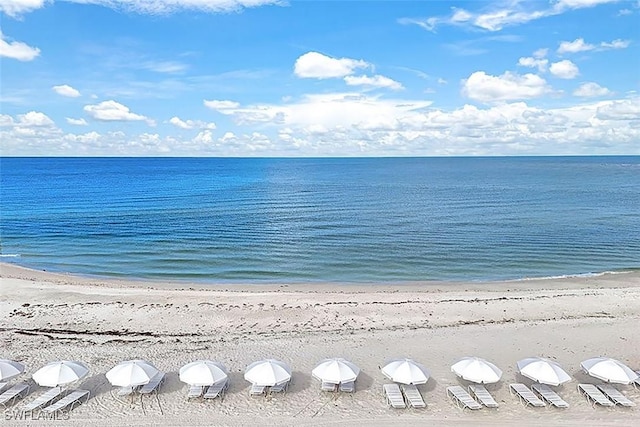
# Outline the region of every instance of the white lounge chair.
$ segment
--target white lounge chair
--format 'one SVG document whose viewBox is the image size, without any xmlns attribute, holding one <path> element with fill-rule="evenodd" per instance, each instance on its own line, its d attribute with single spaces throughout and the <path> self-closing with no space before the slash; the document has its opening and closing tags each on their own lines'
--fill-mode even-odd
<svg viewBox="0 0 640 427">
<path fill-rule="evenodd" d="M 200 398 L 202 395 L 204 391 L 204 386 L 195 385 L 191 385 L 188 390 L 187 399 Z"/>
<path fill-rule="evenodd" d="M 485 387 L 482 385 L 475 384 L 477 385 L 469 385 L 468 389 L 470 394 L 476 398 L 481 404 L 489 408 L 496 408 L 499 406 L 493 397 Z"/>
<path fill-rule="evenodd" d="M 25 382 L 17 384 L 0 394 L 0 405 L 5 408 L 16 401 L 25 396 L 28 395 L 30 388 L 29 384 Z"/>
<path fill-rule="evenodd" d="M 77 405 L 79 405 L 88 401 L 90 394 L 89 390 L 76 390 L 54 403 L 41 410 L 46 413 L 54 413 L 58 411 L 63 411 L 68 408 L 68 411 L 71 411 Z"/>
<path fill-rule="evenodd" d="M 216 383 L 208 387 L 204 395 L 204 399 L 214 399 L 218 397 L 224 398 L 224 395 L 229 385 L 229 380 L 227 379 Z"/>
<path fill-rule="evenodd" d="M 634 382 L 634 387 L 639 388 L 640 388 L 640 371 L 636 371 L 636 372 L 639 376 Z"/>
<path fill-rule="evenodd" d="M 289 381 L 283 383 L 274 385 L 269 388 L 269 393 L 286 393 L 287 390 L 289 385 Z"/>
<path fill-rule="evenodd" d="M 482 405 L 481 405 L 469 395 L 469 393 L 460 386 L 451 386 L 447 388 L 447 395 L 452 398 L 453 402 L 460 408 L 463 410 L 466 409 L 477 410 L 482 408 Z"/>
<path fill-rule="evenodd" d="M 348 382 L 344 382 L 339 384 L 339 391 L 342 392 L 352 393 L 355 392 L 355 381 L 352 381 Z"/>
<path fill-rule="evenodd" d="M 393 383 L 393 384 L 383 384 L 383 390 L 385 394 L 387 403 L 392 407 L 398 409 L 402 409 L 406 408 L 406 406 L 402 393 L 398 384 Z"/>
<path fill-rule="evenodd" d="M 578 391 L 585 396 L 590 403 L 595 407 L 596 404 L 607 407 L 615 406 L 615 404 L 604 395 L 595 385 L 591 384 L 578 384 Z"/>
<path fill-rule="evenodd" d="M 409 405 L 414 408 L 425 408 L 426 404 L 418 388 L 414 385 L 402 385 L 401 389 Z"/>
<path fill-rule="evenodd" d="M 252 384 L 251 388 L 250 389 L 250 395 L 253 396 L 261 395 L 265 395 L 267 387 L 262 385 Z"/>
<path fill-rule="evenodd" d="M 23 411 L 32 411 L 40 408 L 50 404 L 57 398 L 61 396 L 64 390 L 60 387 L 54 387 L 38 396 L 35 400 L 23 406 Z"/>
<path fill-rule="evenodd" d="M 0 382 L 0 391 L 1 391 L 5 388 L 8 383 L 4 382 Z"/>
<path fill-rule="evenodd" d="M 617 405 L 621 405 L 627 407 L 632 407 L 637 405 L 629 399 L 616 388 L 609 384 L 597 384 L 598 389 Z"/>
<path fill-rule="evenodd" d="M 509 385 L 509 387 L 511 394 L 515 394 L 519 399 L 525 406 L 544 407 L 547 405 L 525 385 L 521 383 L 514 383 Z"/>
<path fill-rule="evenodd" d="M 160 386 L 164 380 L 165 376 L 165 372 L 158 372 L 149 382 L 141 387 L 139 391 L 140 395 L 147 395 L 158 392 Z"/>
<path fill-rule="evenodd" d="M 337 383 L 323 382 L 321 384 L 321 391 L 330 392 L 336 392 L 338 389 L 338 385 Z"/>
<path fill-rule="evenodd" d="M 551 405 L 560 408 L 568 408 L 569 404 L 565 401 L 554 391 L 546 385 L 542 384 L 533 384 L 531 387 L 532 390 L 537 393 L 540 397 Z"/>
</svg>

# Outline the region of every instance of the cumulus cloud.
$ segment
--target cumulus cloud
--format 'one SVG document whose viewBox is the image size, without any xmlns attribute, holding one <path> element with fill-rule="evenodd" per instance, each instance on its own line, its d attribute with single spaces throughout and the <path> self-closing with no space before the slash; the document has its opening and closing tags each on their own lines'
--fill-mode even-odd
<svg viewBox="0 0 640 427">
<path fill-rule="evenodd" d="M 478 101 L 491 103 L 493 102 L 526 99 L 538 97 L 550 91 L 550 89 L 545 80 L 539 76 L 532 74 L 521 75 L 510 72 L 506 72 L 500 76 L 489 75 L 482 71 L 472 73 L 467 79 L 463 81 L 462 92 L 465 96 Z"/>
<path fill-rule="evenodd" d="M 574 63 L 569 60 L 563 60 L 558 62 L 552 63 L 549 69 L 550 73 L 558 78 L 567 79 L 572 79 L 576 77 L 579 73 L 579 69 Z"/>
<path fill-rule="evenodd" d="M 80 92 L 74 88 L 66 84 L 64 85 L 53 86 L 52 89 L 54 91 L 58 94 L 62 96 L 69 97 L 77 97 L 81 96 Z"/>
<path fill-rule="evenodd" d="M 25 114 L 21 114 L 17 116 L 19 125 L 30 127 L 38 127 L 53 126 L 54 122 L 44 113 L 33 111 L 31 111 Z"/>
<path fill-rule="evenodd" d="M 74 119 L 76 118 L 66 118 L 67 123 L 72 124 L 70 125 L 84 126 L 88 125 L 88 124 L 84 118 Z"/>
<path fill-rule="evenodd" d="M 300 56 L 296 61 L 294 67 L 294 71 L 295 75 L 301 78 L 316 78 L 320 79 L 333 78 L 341 78 L 352 74 L 358 69 L 370 67 L 370 64 L 362 60 L 358 60 L 347 58 L 333 58 L 317 52 L 309 52 Z"/>
<path fill-rule="evenodd" d="M 521 57 L 518 62 L 518 65 L 533 68 L 537 68 L 539 72 L 546 72 L 548 64 L 548 59 L 540 59 L 532 57 Z"/>
<path fill-rule="evenodd" d="M 168 122 L 179 128 L 187 130 L 194 129 L 215 129 L 216 127 L 215 123 L 210 122 L 210 123 L 198 120 L 183 120 L 178 117 L 172 117 Z"/>
<path fill-rule="evenodd" d="M 131 112 L 129 108 L 113 100 L 109 100 L 93 105 L 86 105 L 83 110 L 88 113 L 94 119 L 102 121 L 149 121 L 148 117 Z"/>
<path fill-rule="evenodd" d="M 238 102 L 227 100 L 204 100 L 203 103 L 206 107 L 223 113 L 229 110 L 235 109 L 239 106 Z"/>
<path fill-rule="evenodd" d="M 394 90 L 399 90 L 403 89 L 403 85 L 394 80 L 384 76 L 379 75 L 375 75 L 371 77 L 364 75 L 360 76 L 348 76 L 344 77 L 345 83 L 350 86 L 367 86 L 381 88 L 386 88 Z"/>
<path fill-rule="evenodd" d="M 562 41 L 557 51 L 558 54 L 575 53 L 587 51 L 598 50 L 621 49 L 625 49 L 630 45 L 630 41 L 628 40 L 617 39 L 610 42 L 602 42 L 598 45 L 586 43 L 583 38 L 579 38 L 571 42 L 569 41 Z"/>
<path fill-rule="evenodd" d="M 573 93 L 573 95 L 581 97 L 594 97 L 605 96 L 611 94 L 610 90 L 604 87 L 602 87 L 596 83 L 592 82 L 587 82 L 579 86 Z"/>
<path fill-rule="evenodd" d="M 40 49 L 29 46 L 22 42 L 12 41 L 8 41 L 0 30 L 0 57 L 5 57 L 14 59 L 25 62 L 34 60 L 40 53 Z"/>
<path fill-rule="evenodd" d="M 40 8 L 44 6 L 45 0 L 0 0 L 0 11 L 4 12 L 8 16 L 16 18 L 24 14 Z"/>
</svg>

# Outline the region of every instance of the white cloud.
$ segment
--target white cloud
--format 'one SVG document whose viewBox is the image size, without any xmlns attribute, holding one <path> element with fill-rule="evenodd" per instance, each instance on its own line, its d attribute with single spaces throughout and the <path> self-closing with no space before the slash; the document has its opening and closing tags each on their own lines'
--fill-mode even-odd
<svg viewBox="0 0 640 427">
<path fill-rule="evenodd" d="M 585 43 L 583 38 L 578 38 L 572 42 L 564 41 L 561 42 L 559 47 L 557 51 L 558 54 L 570 53 L 574 53 L 591 50 L 595 49 L 595 46 L 591 44 Z"/>
<path fill-rule="evenodd" d="M 69 97 L 77 97 L 81 96 L 80 92 L 74 88 L 66 84 L 64 85 L 53 86 L 52 89 L 54 91 L 58 94 L 62 96 Z"/>
<path fill-rule="evenodd" d="M 203 103 L 206 107 L 216 111 L 224 113 L 229 110 L 233 110 L 241 105 L 237 102 L 228 100 L 204 100 Z"/>
<path fill-rule="evenodd" d="M 574 9 L 586 8 L 618 0 L 559 0 L 551 3 L 550 7 L 538 8 L 534 2 L 511 1 L 505 2 L 476 2 L 476 4 L 482 5 L 481 10 L 477 12 L 468 11 L 463 9 L 454 8 L 451 14 L 444 16 L 436 16 L 425 18 L 402 18 L 397 21 L 406 25 L 410 24 L 417 25 L 429 31 L 435 31 L 439 25 L 470 26 L 493 32 L 502 30 L 503 28 L 527 23 L 531 21 L 550 16 L 558 15 Z"/>
<path fill-rule="evenodd" d="M 182 63 L 174 61 L 147 61 L 136 66 L 141 69 L 148 70 L 160 73 L 173 74 L 177 74 L 181 73 L 185 71 L 189 68 L 187 64 Z"/>
<path fill-rule="evenodd" d="M 31 61 L 40 55 L 40 49 L 29 46 L 25 43 L 16 41 L 10 42 L 6 40 L 4 35 L 0 30 L 0 57 L 5 57 L 14 59 L 25 62 L 27 61 Z"/>
<path fill-rule="evenodd" d="M 40 8 L 44 6 L 45 0 L 0 0 L 0 10 L 9 16 L 16 18 L 25 13 L 27 13 Z"/>
<path fill-rule="evenodd" d="M 67 123 L 72 124 L 70 125 L 84 126 L 88 125 L 88 124 L 84 118 L 77 119 L 71 118 L 66 118 Z"/>
<path fill-rule="evenodd" d="M 533 68 L 537 68 L 539 72 L 546 72 L 548 64 L 548 59 L 540 59 L 532 57 L 521 57 L 518 62 L 518 65 Z"/>
<path fill-rule="evenodd" d="M 534 74 L 527 74 L 523 75 L 507 72 L 500 76 L 495 76 L 489 75 L 482 71 L 472 73 L 470 77 L 463 82 L 462 93 L 472 99 L 488 103 L 513 100 L 525 99 L 538 97 L 550 91 L 549 87 L 544 79 Z"/>
<path fill-rule="evenodd" d="M 579 73 L 579 69 L 574 63 L 569 60 L 563 60 L 558 62 L 552 63 L 549 69 L 552 75 L 564 79 L 572 79 L 576 77 Z"/>
<path fill-rule="evenodd" d="M 602 87 L 596 83 L 592 82 L 587 82 L 579 86 L 573 93 L 573 95 L 581 97 L 594 97 L 605 96 L 611 94 L 610 90 L 604 87 Z"/>
<path fill-rule="evenodd" d="M 533 53 L 533 57 L 537 59 L 541 59 L 546 57 L 548 53 L 548 49 L 546 48 L 540 48 Z"/>
<path fill-rule="evenodd" d="M 32 111 L 25 114 L 17 115 L 19 125 L 29 127 L 40 127 L 53 126 L 54 122 L 46 114 L 39 112 Z"/>
<path fill-rule="evenodd" d="M 339 59 L 330 57 L 317 52 L 309 52 L 300 56 L 296 61 L 294 67 L 294 72 L 296 76 L 303 78 L 316 78 L 320 79 L 333 78 L 341 78 L 352 74 L 358 69 L 363 68 L 367 68 L 371 65 L 362 60 L 358 60 L 347 58 L 341 58 Z"/>
<path fill-rule="evenodd" d="M 573 53 L 596 50 L 623 49 L 627 48 L 630 44 L 630 40 L 617 39 L 610 42 L 602 42 L 598 45 L 586 43 L 583 38 L 579 38 L 571 42 L 565 41 L 561 42 L 557 52 L 558 54 Z"/>
<path fill-rule="evenodd" d="M 382 88 L 386 88 L 394 90 L 399 90 L 403 89 L 403 85 L 394 80 L 384 76 L 379 75 L 375 75 L 371 77 L 364 75 L 360 76 L 348 76 L 344 77 L 345 83 L 350 86 L 368 86 Z"/>
<path fill-rule="evenodd" d="M 187 130 L 192 129 L 215 129 L 216 127 L 215 123 L 210 122 L 210 123 L 198 120 L 183 120 L 178 117 L 172 117 L 168 122 L 179 128 Z"/>
<path fill-rule="evenodd" d="M 109 100 L 93 105 L 86 105 L 83 110 L 88 113 L 91 117 L 97 120 L 104 121 L 149 121 L 148 117 L 131 112 L 129 108 L 113 100 Z"/>
</svg>

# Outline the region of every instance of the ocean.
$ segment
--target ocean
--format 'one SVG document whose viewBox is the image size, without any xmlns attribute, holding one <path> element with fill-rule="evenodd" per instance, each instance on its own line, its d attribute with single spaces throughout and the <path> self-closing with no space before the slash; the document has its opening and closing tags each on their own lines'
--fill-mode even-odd
<svg viewBox="0 0 640 427">
<path fill-rule="evenodd" d="M 622 157 L 365 158 L 0 158 L 0 260 L 33 268 L 86 275 L 210 283 L 398 283 L 422 281 L 491 281 L 592 274 L 640 269 L 640 156 Z"/>
</svg>

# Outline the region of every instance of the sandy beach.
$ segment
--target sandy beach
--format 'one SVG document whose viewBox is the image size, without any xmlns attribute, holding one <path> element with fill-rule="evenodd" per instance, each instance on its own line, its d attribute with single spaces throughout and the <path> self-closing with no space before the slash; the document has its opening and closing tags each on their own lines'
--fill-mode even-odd
<svg viewBox="0 0 640 427">
<path fill-rule="evenodd" d="M 76 387 L 91 390 L 90 402 L 73 410 L 64 425 L 280 425 L 303 426 L 356 425 L 570 425 L 640 425 L 640 390 L 627 385 L 618 388 L 639 405 L 634 408 L 595 409 L 575 390 L 578 382 L 599 382 L 580 371 L 580 361 L 602 355 L 619 359 L 634 369 L 640 369 L 640 273 L 607 274 L 598 276 L 492 283 L 419 283 L 408 285 L 203 285 L 129 281 L 80 277 L 31 270 L 1 263 L 0 323 L 1 357 L 25 362 L 28 371 L 17 379 L 28 379 L 33 372 L 49 361 L 64 359 L 84 361 L 92 371 Z M 532 382 L 516 373 L 515 361 L 532 355 L 556 359 L 574 379 L 558 389 L 560 394 L 571 405 L 569 409 L 525 408 L 509 391 L 509 382 Z M 449 369 L 458 358 L 472 355 L 487 358 L 504 370 L 502 381 L 488 387 L 500 405 L 497 410 L 460 411 L 446 395 L 446 386 L 464 384 Z M 427 409 L 393 410 L 386 405 L 381 386 L 388 381 L 378 367 L 393 357 L 410 357 L 428 366 L 433 377 L 419 389 L 428 405 Z M 131 403 L 115 396 L 104 374 L 119 361 L 136 358 L 147 359 L 168 374 L 158 396 Z M 177 371 L 186 363 L 201 359 L 219 360 L 230 369 L 231 386 L 223 401 L 188 401 Z M 242 372 L 249 363 L 267 357 L 286 361 L 293 369 L 292 383 L 287 393 L 269 398 L 250 396 Z M 311 377 L 311 371 L 320 359 L 338 356 L 347 358 L 362 368 L 354 394 L 333 395 L 319 391 L 319 382 Z M 9 408 L 16 410 L 43 391 L 36 387 L 25 400 Z M 11 422 L 5 410 L 7 424 L 25 425 L 24 421 Z"/>
</svg>

